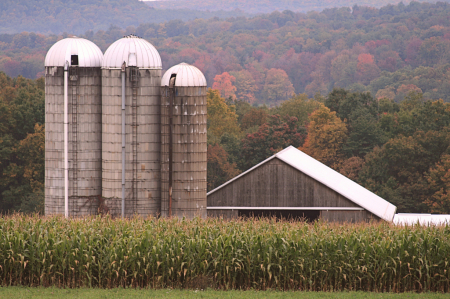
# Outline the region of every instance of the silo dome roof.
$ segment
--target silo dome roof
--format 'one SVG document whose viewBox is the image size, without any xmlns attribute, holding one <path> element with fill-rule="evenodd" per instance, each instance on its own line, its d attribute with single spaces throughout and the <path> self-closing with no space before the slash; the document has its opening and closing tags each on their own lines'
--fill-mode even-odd
<svg viewBox="0 0 450 299">
<path fill-rule="evenodd" d="M 53 67 L 64 66 L 66 61 L 68 61 L 70 67 L 72 64 L 72 55 L 78 55 L 78 67 L 100 67 L 103 59 L 103 54 L 99 47 L 92 42 L 88 40 L 82 38 L 74 37 L 63 39 L 54 44 L 49 50 L 46 56 L 45 61 L 45 67 Z"/>
<path fill-rule="evenodd" d="M 121 68 L 124 61 L 127 67 L 130 66 L 135 66 L 146 69 L 161 69 L 162 65 L 160 55 L 154 46 L 144 39 L 141 38 L 134 35 L 130 35 L 116 41 L 106 50 L 102 64 L 102 68 Z"/>
<path fill-rule="evenodd" d="M 179 64 L 174 66 L 167 70 L 163 76 L 161 80 L 161 86 L 169 86 L 169 82 L 172 74 L 176 74 L 175 86 L 184 87 L 196 87 L 207 86 L 206 78 L 200 70 L 195 66 L 184 63 Z"/>
</svg>

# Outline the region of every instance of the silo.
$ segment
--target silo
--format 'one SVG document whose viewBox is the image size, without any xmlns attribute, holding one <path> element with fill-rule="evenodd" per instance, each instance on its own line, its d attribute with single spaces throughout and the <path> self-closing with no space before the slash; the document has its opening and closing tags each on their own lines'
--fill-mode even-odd
<svg viewBox="0 0 450 299">
<path fill-rule="evenodd" d="M 132 216 L 136 214 L 143 216 L 160 214 L 160 101 L 161 59 L 158 52 L 148 41 L 133 35 L 129 35 L 113 43 L 105 53 L 102 65 L 102 119 L 103 123 L 102 132 L 102 193 L 105 205 L 112 215 Z"/>
<path fill-rule="evenodd" d="M 45 184 L 45 214 L 64 214 L 71 217 L 96 213 L 99 199 L 101 195 L 101 66 L 103 55 L 101 51 L 93 42 L 80 38 L 73 37 L 61 40 L 51 47 L 45 58 Z"/>
<path fill-rule="evenodd" d="M 184 62 L 167 70 L 161 81 L 162 90 L 161 114 L 161 214 L 164 218 L 168 216 L 185 217 L 191 219 L 196 216 L 206 218 L 207 168 L 207 84 L 203 73 L 197 68 Z"/>
</svg>

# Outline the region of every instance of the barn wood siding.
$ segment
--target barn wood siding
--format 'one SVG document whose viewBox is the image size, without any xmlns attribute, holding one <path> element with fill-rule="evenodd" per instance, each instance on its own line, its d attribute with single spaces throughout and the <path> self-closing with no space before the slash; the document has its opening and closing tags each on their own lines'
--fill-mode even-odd
<svg viewBox="0 0 450 299">
<path fill-rule="evenodd" d="M 207 203 L 208 207 L 222 206 L 245 207 L 251 206 L 254 207 L 359 207 L 359 206 L 323 184 L 308 176 L 277 158 L 274 158 L 234 181 L 209 195 L 208 194 Z M 321 216 L 324 220 L 341 222 L 344 221 L 366 221 L 378 217 L 367 211 L 322 211 Z M 218 210 L 208 210 L 208 216 L 216 216 L 221 215 L 225 218 L 229 217 L 227 212 Z"/>
<path fill-rule="evenodd" d="M 329 222 L 361 222 L 373 220 L 380 220 L 380 218 L 366 210 L 363 210 L 359 211 L 321 211 L 321 219 L 322 219 Z"/>
</svg>

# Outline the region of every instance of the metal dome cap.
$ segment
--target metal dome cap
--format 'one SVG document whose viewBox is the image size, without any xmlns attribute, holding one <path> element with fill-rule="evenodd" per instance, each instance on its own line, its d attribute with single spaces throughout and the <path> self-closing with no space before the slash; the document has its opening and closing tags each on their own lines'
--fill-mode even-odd
<svg viewBox="0 0 450 299">
<path fill-rule="evenodd" d="M 110 68 L 115 69 L 121 68 L 123 63 L 126 62 L 126 67 L 135 66 L 144 69 L 161 69 L 162 65 L 160 55 L 154 46 L 146 40 L 134 35 L 128 35 L 118 40 L 112 44 L 110 46 L 105 52 L 102 64 L 102 68 L 106 69 Z"/>
<path fill-rule="evenodd" d="M 196 67 L 192 65 L 185 63 L 181 63 L 174 66 L 167 70 L 163 76 L 161 80 L 161 86 L 169 86 L 169 82 L 172 74 L 176 74 L 175 86 L 182 87 L 198 87 L 207 86 L 207 82 L 205 77 L 201 71 Z"/>
<path fill-rule="evenodd" d="M 75 37 L 71 37 L 60 40 L 49 49 L 45 58 L 45 67 L 64 67 L 67 60 L 69 62 L 69 66 L 90 67 L 100 67 L 103 59 L 103 54 L 99 47 L 90 41 L 82 38 Z"/>
</svg>

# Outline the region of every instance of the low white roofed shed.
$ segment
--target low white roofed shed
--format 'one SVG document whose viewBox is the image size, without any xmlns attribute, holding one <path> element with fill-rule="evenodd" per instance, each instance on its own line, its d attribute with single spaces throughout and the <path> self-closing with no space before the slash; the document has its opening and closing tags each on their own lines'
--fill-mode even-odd
<svg viewBox="0 0 450 299">
<path fill-rule="evenodd" d="M 339 213 L 344 215 L 328 219 L 337 219 L 341 221 L 346 221 L 344 213 L 349 215 L 355 211 L 365 211 L 389 222 L 393 220 L 396 211 L 396 207 L 382 198 L 341 174 L 292 146 L 288 147 L 208 193 L 208 210 L 214 211 L 221 210 L 316 210 Z M 227 200 L 231 195 L 238 198 L 233 198 L 231 206 Z M 364 217 L 352 215 L 354 221 L 359 221 L 356 217 Z"/>
<path fill-rule="evenodd" d="M 207 82 L 205 77 L 203 73 L 196 67 L 192 65 L 185 63 L 181 63 L 168 69 L 163 76 L 161 82 L 161 86 L 169 86 L 170 78 L 171 80 L 172 75 L 176 74 L 175 86 L 180 87 L 198 87 L 207 86 Z"/>
<path fill-rule="evenodd" d="M 420 224 L 419 225 L 431 226 L 429 225 L 450 225 L 450 215 L 440 214 L 424 214 L 404 213 L 395 214 L 393 221 L 395 225 L 403 225 L 407 226 Z"/>
<path fill-rule="evenodd" d="M 82 38 L 72 37 L 60 40 L 49 49 L 45 58 L 45 67 L 64 67 L 67 60 L 70 66 L 75 65 L 79 67 L 101 67 L 103 58 L 103 54 L 99 47 L 90 41 Z M 73 56 L 77 56 L 77 64 L 73 64 Z"/>
</svg>

